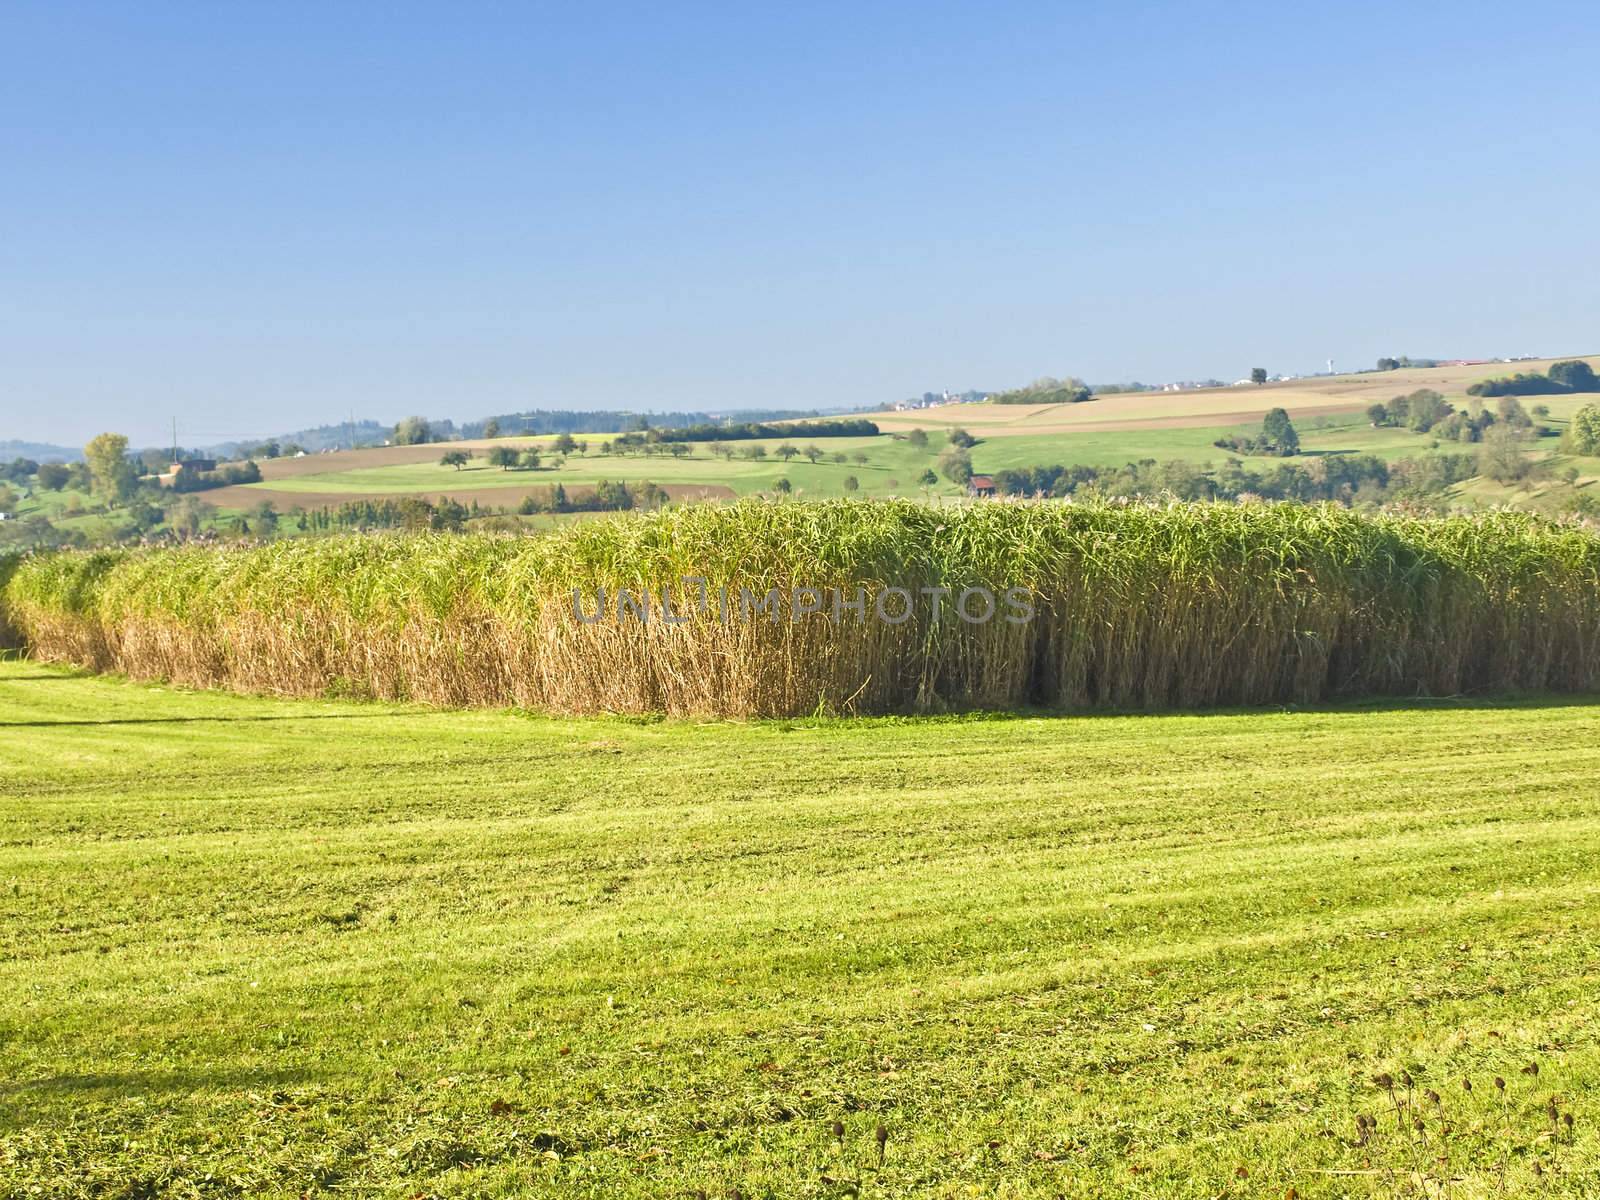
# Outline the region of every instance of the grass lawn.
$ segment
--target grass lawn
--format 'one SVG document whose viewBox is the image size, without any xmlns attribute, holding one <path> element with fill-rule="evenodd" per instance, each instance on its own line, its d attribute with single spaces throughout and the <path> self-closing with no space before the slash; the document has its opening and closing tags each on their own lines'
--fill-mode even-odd
<svg viewBox="0 0 1600 1200">
<path fill-rule="evenodd" d="M 1460 1195 L 1528 1192 L 1592 1193 L 1599 1184 L 1600 702 L 1463 703 L 1201 716 L 650 723 L 182 693 L 10 662 L 0 675 L 0 1196 L 53 1196 L 938 1196 L 1406 1194 L 1416 1170 L 1454 1177 Z M 1405 1072 L 1426 1128 L 1403 1135 L 1374 1074 Z M 1357 1145 L 1356 1114 L 1375 1116 L 1379 1132 Z"/>
</svg>

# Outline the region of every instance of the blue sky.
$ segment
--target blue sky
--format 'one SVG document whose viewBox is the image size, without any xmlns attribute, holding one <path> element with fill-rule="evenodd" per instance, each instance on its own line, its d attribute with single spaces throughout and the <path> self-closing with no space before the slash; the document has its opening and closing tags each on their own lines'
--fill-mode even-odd
<svg viewBox="0 0 1600 1200">
<path fill-rule="evenodd" d="M 77 442 L 107 427 L 161 442 L 173 415 L 190 445 L 358 416 L 470 416 L 535 407 L 705 408 L 866 404 L 938 388 L 1007 387 L 1043 374 L 1147 380 L 1366 365 L 1377 356 L 1597 352 L 1600 20 L 1582 5 L 988 4 L 306 4 L 11 3 L 0 18 L 0 436 Z"/>
</svg>

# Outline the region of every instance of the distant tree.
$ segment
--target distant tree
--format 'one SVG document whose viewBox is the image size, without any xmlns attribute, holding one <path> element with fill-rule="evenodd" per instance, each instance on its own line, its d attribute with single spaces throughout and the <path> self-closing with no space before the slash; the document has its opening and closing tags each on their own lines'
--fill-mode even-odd
<svg viewBox="0 0 1600 1200">
<path fill-rule="evenodd" d="M 1532 420 L 1515 396 L 1503 396 L 1497 402 L 1496 408 L 1499 421 L 1514 429 L 1524 430 L 1532 427 Z"/>
<path fill-rule="evenodd" d="M 1001 405 L 1079 403 L 1092 399 L 1092 389 L 1081 380 L 1070 376 L 1063 379 L 1045 376 L 1024 387 L 996 393 L 989 398 L 992 403 Z"/>
<path fill-rule="evenodd" d="M 1380 427 L 1389 424 L 1389 413 L 1386 405 L 1380 402 L 1370 405 L 1366 410 L 1366 415 L 1373 427 Z"/>
<path fill-rule="evenodd" d="M 1399 369 L 1401 364 L 1398 359 L 1391 357 L 1380 357 L 1377 361 L 1377 369 L 1380 371 L 1389 371 Z"/>
<path fill-rule="evenodd" d="M 70 477 L 70 471 L 65 465 L 57 463 L 47 463 L 40 465 L 37 471 L 37 480 L 40 487 L 52 491 L 59 491 L 65 487 Z"/>
<path fill-rule="evenodd" d="M 829 455 L 829 461 L 838 465 L 846 465 L 849 461 L 849 456 L 844 452 L 835 452 Z"/>
<path fill-rule="evenodd" d="M 454 468 L 459 471 L 469 460 L 468 454 L 459 450 L 446 452 L 439 460 L 440 465 Z"/>
<path fill-rule="evenodd" d="M 1575 466 L 1569 466 L 1562 472 L 1561 479 L 1570 487 L 1575 487 L 1581 476 L 1579 468 Z"/>
<path fill-rule="evenodd" d="M 570 508 L 570 502 L 562 484 L 558 482 L 552 490 L 551 507 L 557 512 L 567 512 Z"/>
<path fill-rule="evenodd" d="M 122 434 L 102 433 L 90 441 L 85 448 L 84 455 L 93 491 L 110 504 L 122 503 L 132 492 L 136 481 L 133 467 L 127 456 L 128 438 Z"/>
<path fill-rule="evenodd" d="M 487 439 L 499 438 L 501 431 L 501 426 L 496 418 L 491 418 L 486 421 L 483 432 L 483 436 Z"/>
<path fill-rule="evenodd" d="M 742 456 L 753 461 L 760 460 L 766 458 L 768 453 L 766 447 L 759 443 L 753 443 L 744 447 L 741 452 Z"/>
<path fill-rule="evenodd" d="M 855 475 L 849 475 L 844 478 L 842 482 L 842 486 L 845 491 L 852 493 L 858 490 L 860 486 L 859 481 Z"/>
<path fill-rule="evenodd" d="M 1582 360 L 1565 360 L 1554 363 L 1547 372 L 1549 379 L 1569 390 L 1576 392 L 1591 392 L 1600 391 L 1600 382 L 1590 364 Z"/>
<path fill-rule="evenodd" d="M 792 483 L 786 478 L 779 478 L 774 485 L 776 491 L 783 494 L 788 494 L 792 492 Z"/>
<path fill-rule="evenodd" d="M 851 460 L 858 465 L 866 465 L 870 461 L 868 456 L 863 450 L 857 450 L 851 454 Z"/>
<path fill-rule="evenodd" d="M 552 441 L 552 447 L 557 453 L 564 454 L 574 453 L 577 443 L 570 433 L 562 432 Z"/>
<path fill-rule="evenodd" d="M 167 519 L 169 526 L 182 535 L 190 537 L 198 535 L 206 522 L 215 518 L 217 510 L 211 505 L 203 502 L 193 495 L 185 495 L 167 511 Z"/>
<path fill-rule="evenodd" d="M 516 450 L 508 446 L 496 446 L 489 450 L 487 460 L 491 466 L 498 466 L 504 471 L 518 464 L 518 455 Z"/>
<path fill-rule="evenodd" d="M 674 442 L 670 444 L 670 452 L 672 457 L 677 458 L 682 458 L 691 455 L 692 451 L 692 447 L 689 443 L 681 442 Z"/>
<path fill-rule="evenodd" d="M 9 484 L 0 483 L 0 513 L 8 514 L 14 514 L 19 502 L 18 495 Z"/>
<path fill-rule="evenodd" d="M 938 482 L 938 477 L 932 469 L 925 469 L 918 478 L 918 484 L 925 488 L 936 486 Z"/>
<path fill-rule="evenodd" d="M 719 441 L 711 444 L 710 450 L 713 454 L 726 460 L 731 458 L 734 453 L 734 448 L 731 443 L 723 441 Z"/>
<path fill-rule="evenodd" d="M 541 462 L 541 456 L 537 451 L 529 449 L 521 454 L 518 463 L 520 469 L 537 470 Z"/>
<path fill-rule="evenodd" d="M 40 464 L 35 461 L 22 457 L 18 457 L 0 469 L 0 477 L 22 485 L 31 476 L 37 474 Z"/>
<path fill-rule="evenodd" d="M 947 479 L 959 486 L 965 486 L 971 479 L 973 472 L 970 456 L 964 448 L 952 447 L 943 454 L 939 461 L 940 469 Z"/>
<path fill-rule="evenodd" d="M 1565 441 L 1565 448 L 1571 452 L 1582 455 L 1591 455 L 1600 453 L 1600 405 L 1585 405 L 1573 415 Z"/>
<path fill-rule="evenodd" d="M 1479 452 L 1478 463 L 1479 473 L 1501 483 L 1507 483 L 1520 480 L 1528 474 L 1530 464 L 1522 449 L 1521 441 L 1516 431 L 1503 425 L 1497 425 L 1485 433 Z"/>
<path fill-rule="evenodd" d="M 914 447 L 921 449 L 927 448 L 929 441 L 928 435 L 922 428 L 918 427 L 910 430 L 906 436 L 909 443 Z"/>
<path fill-rule="evenodd" d="M 1298 436 L 1285 409 L 1278 406 L 1268 411 L 1263 421 L 1262 439 L 1268 451 L 1284 456 L 1289 456 L 1297 453 L 1300 445 Z"/>
<path fill-rule="evenodd" d="M 279 515 L 271 501 L 263 501 L 251 511 L 250 516 L 256 531 L 262 533 L 269 533 L 276 530 L 279 519 Z"/>
<path fill-rule="evenodd" d="M 1415 391 L 1405 398 L 1405 425 L 1414 432 L 1427 432 L 1453 412 L 1453 407 L 1436 391 L 1424 388 Z"/>
<path fill-rule="evenodd" d="M 463 529 L 469 516 L 467 507 L 447 497 L 441 497 L 436 504 L 429 523 L 431 528 L 445 531 L 458 532 Z"/>
<path fill-rule="evenodd" d="M 949 446 L 957 448 L 966 449 L 975 445 L 978 441 L 962 427 L 953 427 L 949 433 L 947 439 Z"/>
<path fill-rule="evenodd" d="M 392 437 L 395 445 L 412 445 L 425 444 L 433 440 L 431 428 L 426 420 L 419 416 L 411 416 L 403 419 L 395 426 Z"/>
<path fill-rule="evenodd" d="M 822 450 L 814 444 L 809 444 L 801 451 L 814 466 L 823 455 Z"/>
<path fill-rule="evenodd" d="M 1251 382 L 1257 385 L 1262 385 L 1266 383 L 1268 379 L 1268 373 L 1266 368 L 1262 367 L 1252 367 L 1250 374 Z"/>
<path fill-rule="evenodd" d="M 789 442 L 784 442 L 777 448 L 776 453 L 786 463 L 790 461 L 801 453 L 799 449 Z"/>
</svg>

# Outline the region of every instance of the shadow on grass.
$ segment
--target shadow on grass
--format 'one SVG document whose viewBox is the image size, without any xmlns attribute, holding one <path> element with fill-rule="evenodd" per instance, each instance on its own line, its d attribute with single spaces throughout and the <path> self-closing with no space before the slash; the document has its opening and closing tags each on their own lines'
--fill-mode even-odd
<svg viewBox="0 0 1600 1200">
<path fill-rule="evenodd" d="M 302 1069 L 275 1069 L 262 1071 L 150 1072 L 71 1074 L 0 1083 L 0 1102 L 14 1102 L 28 1096 L 106 1093 L 116 1096 L 186 1093 L 218 1088 L 227 1089 L 250 1088 L 299 1084 L 313 1078 L 311 1073 Z"/>
<path fill-rule="evenodd" d="M 1406 712 L 1539 710 L 1600 707 L 1600 692 L 1572 693 L 1498 693 L 1403 697 L 1383 696 L 1337 698 L 1305 703 L 1288 702 L 1192 708 L 1090 708 L 1068 709 L 1041 706 L 1010 709 L 953 709 L 937 712 L 880 714 L 869 716 L 821 714 L 804 716 L 753 718 L 744 723 L 756 726 L 799 729 L 833 724 L 919 724 L 1030 721 L 1089 721 L 1113 719 L 1233 718 L 1273 716 L 1349 716 Z M 625 716 L 606 719 L 644 723 L 723 724 L 727 720 Z M 543 720 L 543 714 L 521 709 L 516 715 Z M 581 721 L 589 718 L 566 718 Z"/>
<path fill-rule="evenodd" d="M 187 723 L 299 722 L 321 720 L 359 720 L 403 717 L 410 714 L 402 712 L 379 712 L 242 716 L 216 716 L 119 718 L 68 720 L 0 721 L 0 729 L 13 728 L 83 727 Z"/>
</svg>

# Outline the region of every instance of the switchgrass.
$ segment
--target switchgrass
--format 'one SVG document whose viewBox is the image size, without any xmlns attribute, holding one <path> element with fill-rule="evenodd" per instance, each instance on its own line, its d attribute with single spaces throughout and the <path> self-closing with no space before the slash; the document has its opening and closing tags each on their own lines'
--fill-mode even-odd
<svg viewBox="0 0 1600 1200">
<path fill-rule="evenodd" d="M 1586 690 L 1600 685 L 1600 537 L 1519 513 L 1436 519 L 1362 516 L 1334 506 L 976 504 L 943 508 L 910 502 L 746 503 L 590 521 L 542 538 L 442 535 L 329 538 L 262 545 L 63 553 L 29 558 L 0 591 L 7 617 L 35 656 L 146 678 L 292 696 L 339 694 L 460 705 L 516 705 L 552 711 L 756 715 L 1028 706 L 1149 709 L 1511 689 Z M 967 588 L 1024 589 L 1033 620 L 967 622 L 950 605 Z M 776 587 L 786 612 L 779 620 L 740 615 L 740 588 L 761 596 Z M 917 598 L 910 620 L 878 620 L 874 600 L 896 586 Z M 822 612 L 794 617 L 791 598 L 803 587 L 823 592 Z M 650 621 L 616 611 L 619 589 L 651 608 Z M 850 599 L 865 594 L 865 619 L 830 605 L 831 589 Z M 659 620 L 663 588 L 685 621 Z M 924 589 L 947 589 L 941 617 Z"/>
</svg>

